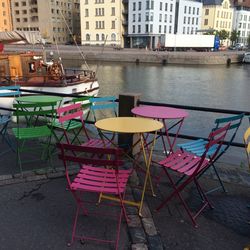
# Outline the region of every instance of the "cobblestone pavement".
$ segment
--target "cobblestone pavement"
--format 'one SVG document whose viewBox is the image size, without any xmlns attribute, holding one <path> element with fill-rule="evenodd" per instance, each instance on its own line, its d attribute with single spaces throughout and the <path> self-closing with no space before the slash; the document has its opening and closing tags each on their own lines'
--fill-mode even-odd
<svg viewBox="0 0 250 250">
<path fill-rule="evenodd" d="M 195 229 L 178 200 L 174 200 L 169 205 L 157 213 L 153 211 L 170 190 L 165 177 L 156 189 L 156 198 L 147 193 L 142 219 L 138 216 L 137 209 L 133 207 L 127 207 L 127 212 L 131 222 L 127 225 L 123 222 L 120 249 L 130 249 L 137 250 L 150 249 L 154 250 L 167 249 L 233 249 L 241 249 L 250 244 L 250 209 L 246 207 L 250 202 L 250 174 L 245 166 L 239 167 L 220 162 L 218 168 L 221 176 L 226 185 L 228 192 L 224 193 L 220 191 L 210 194 L 209 197 L 215 208 L 213 210 L 207 209 L 198 217 L 198 229 Z M 0 241 L 1 249 L 68 249 L 66 244 L 70 237 L 72 217 L 74 213 L 75 205 L 70 194 L 65 190 L 66 184 L 63 169 L 55 156 L 54 163 L 57 167 L 56 172 L 38 172 L 29 171 L 29 167 L 34 167 L 34 165 L 28 166 L 23 177 L 18 173 L 19 171 L 15 163 L 15 153 L 11 151 L 2 156 L 2 161 L 0 173 L 1 203 L 1 232 Z M 195 191 L 191 186 L 185 196 L 192 209 L 196 208 L 199 200 Z M 217 184 L 215 176 L 211 173 L 207 173 L 201 181 L 205 188 L 213 187 Z M 105 233 L 110 222 L 95 221 L 93 229 L 101 233 Z M 140 191 L 131 186 L 127 194 L 129 198 L 137 200 Z M 87 244 L 84 249 L 110 249 L 110 246 L 98 246 L 94 244 Z M 84 247 L 77 241 L 70 249 L 79 249 Z M 153 165 L 151 169 L 157 172 L 158 168 Z M 135 175 L 132 183 L 138 181 Z M 72 173 L 76 172 L 76 169 L 72 169 Z"/>
</svg>

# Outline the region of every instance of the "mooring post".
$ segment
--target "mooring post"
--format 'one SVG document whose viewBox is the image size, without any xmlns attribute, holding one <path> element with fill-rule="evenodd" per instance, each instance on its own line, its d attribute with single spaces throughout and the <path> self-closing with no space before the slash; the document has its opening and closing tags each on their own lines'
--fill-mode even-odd
<svg viewBox="0 0 250 250">
<path fill-rule="evenodd" d="M 139 105 L 137 104 L 140 98 L 141 94 L 139 93 L 123 93 L 119 95 L 119 116 L 122 117 L 131 117 L 134 115 L 131 113 L 131 109 Z M 137 140 L 138 142 L 138 135 L 136 134 L 119 134 L 118 139 L 118 143 L 121 147 L 124 145 L 126 145 L 129 149 L 133 149 L 129 152 L 130 155 L 134 155 L 137 151 L 138 153 L 138 147 L 133 147 L 134 144 Z"/>
</svg>

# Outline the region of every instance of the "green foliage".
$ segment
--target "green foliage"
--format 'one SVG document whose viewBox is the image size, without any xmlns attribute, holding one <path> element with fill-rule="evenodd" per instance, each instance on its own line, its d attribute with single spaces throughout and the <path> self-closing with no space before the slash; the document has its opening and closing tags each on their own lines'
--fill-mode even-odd
<svg viewBox="0 0 250 250">
<path fill-rule="evenodd" d="M 225 39 L 229 38 L 229 32 L 227 32 L 227 31 L 223 29 L 224 30 L 218 31 L 218 34 L 220 38 L 220 40 L 227 40 Z"/>
<path fill-rule="evenodd" d="M 247 40 L 248 48 L 250 48 L 250 35 L 249 33 Z"/>
<path fill-rule="evenodd" d="M 235 44 L 237 42 L 240 35 L 240 31 L 237 31 L 235 28 L 231 33 L 230 38 L 230 42 L 231 40 L 232 44 Z"/>
</svg>

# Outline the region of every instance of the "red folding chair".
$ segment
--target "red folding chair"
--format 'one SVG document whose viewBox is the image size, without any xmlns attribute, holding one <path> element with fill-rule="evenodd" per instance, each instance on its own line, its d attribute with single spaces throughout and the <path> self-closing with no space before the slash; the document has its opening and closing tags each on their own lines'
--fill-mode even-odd
<svg viewBox="0 0 250 250">
<path fill-rule="evenodd" d="M 170 183 L 174 190 L 156 209 L 158 211 L 166 205 L 170 200 L 176 196 L 179 198 L 192 221 L 193 225 L 197 227 L 196 221 L 195 221 L 199 214 L 208 206 L 212 209 L 212 206 L 198 181 L 198 175 L 202 172 L 212 164 L 218 153 L 222 145 L 223 141 L 230 126 L 230 123 L 225 126 L 218 129 L 210 133 L 208 138 L 208 142 L 205 147 L 205 151 L 202 156 L 198 156 L 194 154 L 187 151 L 181 149 L 170 155 L 158 163 L 162 166 L 169 179 Z M 203 204 L 199 210 L 193 215 L 186 202 L 182 197 L 181 192 L 193 181 L 202 199 Z M 169 173 L 168 170 L 171 170 L 181 175 L 179 180 L 176 183 Z M 207 152 L 215 145 L 217 145 L 214 153 L 207 158 Z"/>
<path fill-rule="evenodd" d="M 121 223 L 123 216 L 127 219 L 126 213 L 123 201 L 124 200 L 126 184 L 131 173 L 131 170 L 122 170 L 123 161 L 119 159 L 122 153 L 123 153 L 121 149 L 113 148 L 98 148 L 67 144 L 62 144 L 58 143 L 56 147 L 60 147 L 59 158 L 63 161 L 69 190 L 71 191 L 77 204 L 77 208 L 74 220 L 71 242 L 67 245 L 71 246 L 75 239 L 80 239 L 81 241 L 88 240 L 104 243 L 111 243 L 115 244 L 115 249 L 118 249 L 119 238 L 120 234 Z M 76 232 L 78 217 L 81 208 L 85 216 L 90 215 L 90 211 L 87 209 L 86 204 L 92 203 L 82 199 L 86 192 L 96 193 L 100 195 L 105 194 L 116 196 L 121 202 L 110 203 L 102 202 L 97 207 L 104 205 L 109 205 L 120 206 L 120 211 L 117 217 L 117 231 L 115 240 L 99 239 L 97 237 L 77 235 Z M 80 164 L 80 169 L 75 178 L 71 181 L 69 174 L 68 167 L 70 163 Z M 93 157 L 93 155 L 101 155 L 106 156 L 101 159 L 97 157 Z M 106 214 L 106 216 L 114 216 L 114 214 Z M 95 206 L 98 201 L 94 201 Z M 99 213 L 96 215 L 104 215 Z"/>
</svg>

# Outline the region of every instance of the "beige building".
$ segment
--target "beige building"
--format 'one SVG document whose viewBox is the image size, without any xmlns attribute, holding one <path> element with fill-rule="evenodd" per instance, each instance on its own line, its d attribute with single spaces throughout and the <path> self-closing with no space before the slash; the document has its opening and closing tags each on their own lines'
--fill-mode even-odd
<svg viewBox="0 0 250 250">
<path fill-rule="evenodd" d="M 0 31 L 11 31 L 12 29 L 12 24 L 10 8 L 10 1 L 8 0 L 0 0 Z"/>
<path fill-rule="evenodd" d="M 225 30 L 230 33 L 232 31 L 233 19 L 233 14 L 234 10 L 229 0 L 204 0 L 203 4 L 202 25 L 202 29 L 205 30 L 210 30 L 210 29 L 219 31 L 221 30 Z"/>
<path fill-rule="evenodd" d="M 79 36 L 80 32 L 79 25 L 77 27 L 76 23 L 79 23 L 80 17 L 79 13 L 80 11 L 80 0 L 12 0 L 11 2 L 13 22 L 13 28 L 17 30 L 28 31 L 40 31 L 41 35 L 49 42 L 54 43 L 63 44 L 72 40 L 71 34 Z M 78 22 L 73 19 L 78 17 Z"/>
<path fill-rule="evenodd" d="M 111 0 L 107 1 L 101 0 L 81 0 L 81 37 L 83 45 L 112 45 L 117 46 L 124 47 L 124 36 L 126 25 L 126 17 L 127 13 L 126 6 L 122 3 L 125 1 L 119 0 Z"/>
</svg>

